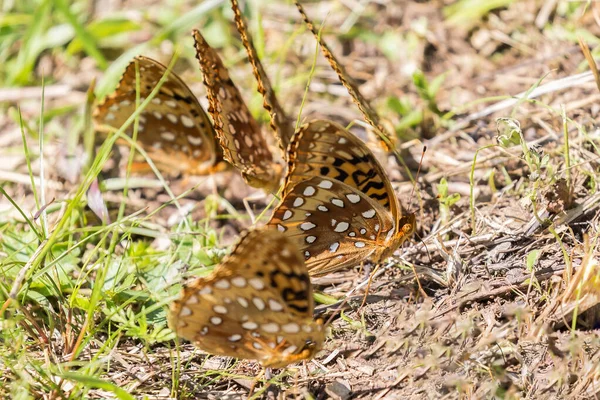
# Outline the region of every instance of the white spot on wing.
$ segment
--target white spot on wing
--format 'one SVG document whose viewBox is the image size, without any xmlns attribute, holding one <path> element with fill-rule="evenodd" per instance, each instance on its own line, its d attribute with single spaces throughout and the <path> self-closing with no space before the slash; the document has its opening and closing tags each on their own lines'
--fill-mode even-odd
<svg viewBox="0 0 600 400">
<path fill-rule="evenodd" d="M 261 329 L 266 332 L 269 333 L 275 333 L 279 331 L 279 329 L 280 329 L 278 324 L 271 322 L 272 323 L 263 324 L 261 325 Z"/>
<path fill-rule="evenodd" d="M 261 290 L 265 288 L 265 285 L 263 280 L 257 277 L 249 279 L 249 283 L 253 288 L 257 290 Z"/>
<path fill-rule="evenodd" d="M 310 222 L 305 222 L 300 225 L 300 229 L 304 230 L 302 231 L 307 231 L 312 229 L 316 227 L 316 226 L 314 223 Z"/>
<path fill-rule="evenodd" d="M 325 189 L 329 189 L 332 188 L 333 184 L 331 181 L 327 180 L 324 180 L 320 182 L 318 186 L 321 188 Z"/>
<path fill-rule="evenodd" d="M 245 278 L 241 276 L 237 276 L 231 279 L 231 283 L 235 286 L 240 288 L 245 287 L 247 283 Z"/>
<path fill-rule="evenodd" d="M 206 286 L 204 287 L 198 291 L 198 294 L 202 295 L 206 294 L 210 294 L 212 293 L 212 289 L 211 286 Z"/>
<path fill-rule="evenodd" d="M 292 217 L 293 216 L 293 212 L 289 209 L 285 211 L 283 216 L 282 219 L 283 220 L 285 221 L 286 220 Z"/>
<path fill-rule="evenodd" d="M 362 213 L 362 216 L 367 219 L 373 218 L 376 214 L 376 213 L 375 209 L 371 209 Z"/>
<path fill-rule="evenodd" d="M 332 198 L 334 199 L 331 199 L 331 203 L 341 208 L 345 207 L 344 206 L 344 202 L 341 200 L 336 198 Z"/>
<path fill-rule="evenodd" d="M 299 207 L 303 205 L 304 203 L 304 199 L 300 197 L 298 197 L 294 200 L 293 205 L 293 207 Z"/>
<path fill-rule="evenodd" d="M 271 310 L 276 312 L 281 311 L 283 310 L 283 306 L 280 303 L 273 299 L 269 299 L 268 303 Z"/>
<path fill-rule="evenodd" d="M 228 312 L 227 308 L 224 306 L 220 305 L 216 305 L 213 307 L 213 311 L 216 313 L 221 314 L 227 314 Z"/>
<path fill-rule="evenodd" d="M 242 297 L 238 297 L 237 300 L 240 305 L 245 308 L 247 308 L 249 304 L 247 300 L 246 299 Z"/>
<path fill-rule="evenodd" d="M 354 204 L 359 203 L 361 199 L 359 195 L 351 193 L 352 194 L 346 194 L 346 197 L 350 202 Z"/>
<path fill-rule="evenodd" d="M 220 279 L 219 281 L 215 282 L 214 286 L 215 288 L 224 290 L 229 289 L 230 285 L 229 281 L 226 279 Z"/>
<path fill-rule="evenodd" d="M 200 136 L 196 136 L 188 135 L 187 138 L 190 144 L 195 145 L 193 146 L 198 146 L 202 144 L 202 139 Z"/>
<path fill-rule="evenodd" d="M 193 120 L 189 117 L 185 115 L 181 115 L 181 121 L 184 126 L 190 128 L 194 126 L 195 125 Z"/>
<path fill-rule="evenodd" d="M 257 297 L 253 297 L 252 300 L 253 303 L 258 310 L 261 311 L 265 309 L 265 304 L 263 300 Z"/>
<path fill-rule="evenodd" d="M 300 331 L 300 327 L 297 323 L 293 322 L 289 323 L 288 323 L 282 326 L 282 330 L 287 333 L 297 333 Z"/>
<path fill-rule="evenodd" d="M 168 120 L 174 124 L 175 124 L 179 121 L 178 120 L 176 115 L 171 113 L 167 113 L 166 116 Z"/>
<path fill-rule="evenodd" d="M 181 317 L 185 317 L 191 315 L 192 313 L 191 309 L 190 309 L 187 307 L 182 307 L 182 308 L 179 315 Z"/>
<path fill-rule="evenodd" d="M 315 194 L 316 191 L 314 187 L 312 186 L 307 186 L 304 190 L 303 195 L 307 196 L 311 196 Z"/>
<path fill-rule="evenodd" d="M 242 323 L 242 327 L 245 329 L 249 330 L 253 330 L 257 328 L 258 328 L 258 326 L 255 322 L 249 321 Z"/>
<path fill-rule="evenodd" d="M 335 227 L 334 231 L 339 233 L 344 232 L 349 228 L 349 223 L 345 222 L 341 222 Z"/>
<path fill-rule="evenodd" d="M 162 132 L 160 135 L 162 139 L 169 141 L 173 141 L 175 138 L 175 134 L 174 134 L 170 132 Z"/>
</svg>

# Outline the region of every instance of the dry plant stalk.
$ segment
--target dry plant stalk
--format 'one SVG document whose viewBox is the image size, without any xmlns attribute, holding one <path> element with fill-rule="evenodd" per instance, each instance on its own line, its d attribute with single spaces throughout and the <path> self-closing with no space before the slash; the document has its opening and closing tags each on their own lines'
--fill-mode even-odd
<svg viewBox="0 0 600 400">
<path fill-rule="evenodd" d="M 554 326 L 562 322 L 566 325 L 574 320 L 582 314 L 600 303 L 600 265 L 594 256 L 596 249 L 596 244 L 590 246 L 588 237 L 586 235 L 584 245 L 585 255 L 580 266 L 563 293 L 558 296 L 546 309 L 537 320 L 537 329 L 535 335 L 536 337 L 543 331 L 543 326 L 548 324 Z"/>
</svg>

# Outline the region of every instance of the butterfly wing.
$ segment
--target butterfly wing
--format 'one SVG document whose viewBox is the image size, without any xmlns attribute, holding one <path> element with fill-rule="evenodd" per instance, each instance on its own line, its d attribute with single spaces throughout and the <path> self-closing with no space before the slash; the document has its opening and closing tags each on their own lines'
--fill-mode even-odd
<svg viewBox="0 0 600 400">
<path fill-rule="evenodd" d="M 156 95 L 139 116 L 138 141 L 154 162 L 166 170 L 196 174 L 205 174 L 214 171 L 222 157 L 220 149 L 216 146 L 214 132 L 209 119 L 196 98 L 187 86 L 175 73 L 171 73 Z M 127 67 L 114 93 L 108 96 L 95 110 L 94 117 L 97 124 L 109 125 L 117 129 L 121 127 L 135 110 L 136 98 L 136 63 L 139 69 L 140 97 L 142 101 L 150 94 L 167 70 L 165 66 L 151 58 L 137 56 Z M 132 127 L 127 131 L 131 135 Z"/>
<path fill-rule="evenodd" d="M 326 177 L 314 176 L 295 185 L 288 193 L 274 212 L 268 225 L 274 226 L 294 242 L 304 256 L 310 275 L 323 275 L 335 270 L 354 265 L 370 258 L 377 258 L 384 252 L 389 240 L 395 234 L 394 223 L 389 212 L 381 205 L 357 189 L 337 180 Z"/>
<path fill-rule="evenodd" d="M 343 66 L 337 59 L 323 39 L 321 34 L 316 28 L 305 12 L 303 7 L 298 0 L 294 0 L 297 7 L 306 25 L 315 37 L 324 55 L 330 64 L 332 68 L 337 74 L 340 81 L 344 86 L 361 112 L 368 123 L 385 137 L 385 141 L 382 144 L 387 151 L 389 148 L 388 144 L 395 142 L 395 136 L 388 131 L 381 122 L 379 116 L 370 103 L 361 93 L 357 85 L 349 74 L 345 70 Z"/>
<path fill-rule="evenodd" d="M 258 90 L 263 97 L 263 105 L 270 115 L 271 127 L 276 134 L 280 148 L 285 155 L 287 147 L 294 133 L 294 125 L 291 119 L 288 118 L 277 98 L 275 92 L 259 58 L 255 47 L 249 34 L 246 22 L 242 14 L 237 0 L 231 0 L 236 26 L 248 55 L 249 60 L 252 66 L 253 72 L 258 85 Z"/>
<path fill-rule="evenodd" d="M 272 190 L 278 187 L 282 167 L 274 162 L 267 143 L 261 132 L 257 122 L 252 116 L 245 104 L 240 93 L 230 78 L 229 74 L 215 50 L 209 45 L 199 31 L 193 30 L 197 57 L 202 71 L 210 105 L 209 111 L 214 119 L 214 126 L 226 159 L 233 165 L 240 170 L 247 182 L 252 186 Z"/>
<path fill-rule="evenodd" d="M 389 210 L 395 221 L 402 217 L 396 195 L 386 173 L 369 148 L 359 139 L 340 125 L 331 121 L 323 120 L 314 120 L 302 126 L 293 137 L 289 150 L 289 160 L 288 171 L 284 187 L 284 195 L 299 182 L 313 176 L 319 176 L 332 178 L 356 189 L 380 204 L 383 208 Z"/>
<path fill-rule="evenodd" d="M 297 247 L 283 235 L 273 229 L 263 229 L 249 232 L 242 237 L 232 252 L 209 276 L 196 279 L 184 287 L 179 299 L 172 305 L 169 316 L 169 324 L 178 336 L 188 339 L 199 347 L 213 354 L 258 360 L 264 366 L 280 367 L 299 360 L 312 357 L 324 340 L 324 329 L 320 323 L 313 320 L 313 308 L 312 288 L 305 266 Z"/>
</svg>

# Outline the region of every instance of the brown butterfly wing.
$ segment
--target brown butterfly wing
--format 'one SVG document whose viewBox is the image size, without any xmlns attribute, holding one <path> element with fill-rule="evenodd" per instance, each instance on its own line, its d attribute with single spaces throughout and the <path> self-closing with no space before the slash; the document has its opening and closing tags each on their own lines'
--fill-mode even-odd
<svg viewBox="0 0 600 400">
<path fill-rule="evenodd" d="M 246 22 L 242 14 L 237 0 L 231 0 L 236 26 L 248 55 L 249 60 L 252 66 L 253 72 L 258 85 L 258 90 L 263 97 L 263 105 L 270 115 L 270 121 L 271 127 L 276 134 L 281 150 L 285 154 L 289 143 L 294 133 L 294 123 L 285 113 L 277 98 L 270 81 L 264 69 L 252 40 L 249 34 Z"/>
<path fill-rule="evenodd" d="M 289 150 L 288 171 L 284 187 L 284 196 L 299 182 L 314 176 L 328 177 L 339 181 L 358 190 L 378 203 L 392 215 L 394 221 L 398 221 L 402 216 L 396 195 L 385 171 L 368 147 L 358 138 L 340 125 L 331 121 L 323 120 L 314 120 L 300 127 L 293 138 Z"/>
<path fill-rule="evenodd" d="M 313 308 L 312 287 L 303 261 L 298 250 L 290 240 L 274 229 L 261 229 L 244 234 L 231 253 L 213 272 L 210 276 L 196 279 L 183 288 L 180 298 L 172 304 L 169 316 L 169 325 L 179 336 L 189 340 L 209 353 L 240 358 L 256 359 L 264 366 L 281 367 L 293 362 L 312 357 L 324 341 L 324 330 L 322 324 L 313 320 Z"/>
<path fill-rule="evenodd" d="M 194 29 L 193 33 L 197 55 L 204 78 L 210 105 L 209 111 L 213 118 L 214 126 L 226 160 L 239 169 L 248 183 L 255 187 L 273 190 L 278 187 L 282 167 L 274 162 L 267 143 L 261 132 L 257 123 L 246 106 L 238 90 L 230 78 L 229 74 L 215 50 L 209 45 L 199 31 Z"/>
<path fill-rule="evenodd" d="M 358 107 L 367 122 L 384 136 L 385 140 L 382 144 L 385 149 L 389 150 L 388 144 L 395 142 L 395 136 L 388 131 L 382 123 L 380 117 L 370 103 L 361 93 L 358 86 L 332 52 L 312 22 L 307 15 L 303 7 L 298 0 L 294 1 L 307 27 L 313 34 L 318 42 L 322 52 L 334 70 L 337 74 L 340 81 L 345 87 L 351 96 L 354 102 Z"/>
<path fill-rule="evenodd" d="M 196 98 L 187 86 L 175 73 L 171 72 L 159 91 L 139 116 L 138 141 L 154 162 L 169 172 L 183 172 L 191 174 L 207 174 L 219 168 L 215 167 L 222 158 L 221 152 L 216 143 L 212 124 Z M 167 70 L 165 66 L 150 58 L 138 56 L 127 67 L 114 93 L 108 96 L 95 110 L 94 117 L 97 124 L 109 125 L 117 129 L 121 127 L 135 110 L 136 98 L 136 63 L 139 69 L 140 102 L 148 97 Z M 131 135 L 132 127 L 126 132 Z"/>
<path fill-rule="evenodd" d="M 277 208 L 268 224 L 277 228 L 296 244 L 304 256 L 310 275 L 321 275 L 359 263 L 368 259 L 379 259 L 395 232 L 394 222 L 389 212 L 377 202 L 355 188 L 337 180 L 324 177 L 315 176 L 298 183 L 290 190 Z"/>
</svg>

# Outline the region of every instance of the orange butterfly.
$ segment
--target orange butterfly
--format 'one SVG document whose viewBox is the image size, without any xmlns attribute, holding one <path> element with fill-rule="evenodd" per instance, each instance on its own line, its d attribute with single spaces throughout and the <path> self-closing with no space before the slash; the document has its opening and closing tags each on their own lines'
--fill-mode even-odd
<svg viewBox="0 0 600 400">
<path fill-rule="evenodd" d="M 165 172 L 170 174 L 183 173 L 203 175 L 224 169 L 223 155 L 216 141 L 212 124 L 196 98 L 188 87 L 175 73 L 171 72 L 157 94 L 139 116 L 138 141 L 153 161 Z M 127 67 L 115 91 L 99 104 L 94 113 L 94 118 L 100 130 L 104 130 L 100 125 L 108 125 L 119 129 L 136 109 L 136 65 L 139 70 L 140 101 L 145 101 L 167 70 L 164 65 L 147 57 L 137 56 Z M 131 135 L 132 127 L 127 131 Z"/>
<path fill-rule="evenodd" d="M 195 279 L 184 286 L 178 299 L 171 306 L 168 318 L 170 327 L 181 337 L 190 341 L 200 348 L 212 354 L 257 360 L 265 367 L 279 368 L 298 361 L 312 358 L 320 349 L 325 339 L 325 330 L 321 320 L 313 320 L 314 303 L 311 283 L 301 255 L 293 243 L 276 230 L 264 228 L 243 234 L 229 256 L 224 259 L 209 276 Z"/>
</svg>

